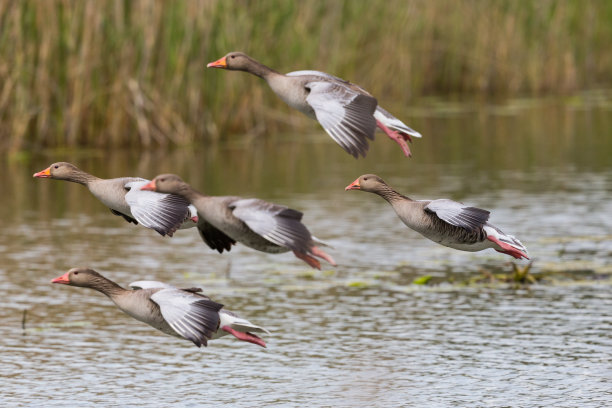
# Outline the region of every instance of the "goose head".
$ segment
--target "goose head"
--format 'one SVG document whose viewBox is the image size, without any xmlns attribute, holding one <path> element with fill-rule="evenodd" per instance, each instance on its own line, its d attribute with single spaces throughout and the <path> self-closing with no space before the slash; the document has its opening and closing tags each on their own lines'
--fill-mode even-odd
<svg viewBox="0 0 612 408">
<path fill-rule="evenodd" d="M 180 194 L 187 184 L 177 175 L 173 174 L 162 174 L 155 177 L 152 181 L 145 185 L 141 187 L 141 190 L 156 191 L 156 192 L 172 194 Z"/>
<path fill-rule="evenodd" d="M 53 164 L 52 164 L 47 168 L 43 170 L 33 174 L 33 177 L 38 178 L 49 178 L 61 180 L 68 180 L 72 179 L 75 175 L 80 174 L 82 171 L 74 165 L 70 163 L 66 162 L 58 162 Z"/>
<path fill-rule="evenodd" d="M 345 188 L 345 190 L 359 190 L 363 191 L 376 193 L 381 191 L 388 187 L 384 180 L 378 176 L 373 174 L 365 174 L 356 179 L 356 180 Z"/>
</svg>

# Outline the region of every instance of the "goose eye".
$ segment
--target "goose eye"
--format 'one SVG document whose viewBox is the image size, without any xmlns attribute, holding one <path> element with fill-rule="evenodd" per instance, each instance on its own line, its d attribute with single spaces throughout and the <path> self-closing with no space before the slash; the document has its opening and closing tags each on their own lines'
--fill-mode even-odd
<svg viewBox="0 0 612 408">
<path fill-rule="evenodd" d="M 55 165 L 54 168 L 57 169 L 59 168 L 59 165 Z"/>
<path fill-rule="evenodd" d="M 73 275 L 77 275 L 80 273 L 77 271 L 73 273 L 75 274 Z"/>
<path fill-rule="evenodd" d="M 233 59 L 235 58 L 235 55 L 231 55 L 230 58 Z"/>
</svg>

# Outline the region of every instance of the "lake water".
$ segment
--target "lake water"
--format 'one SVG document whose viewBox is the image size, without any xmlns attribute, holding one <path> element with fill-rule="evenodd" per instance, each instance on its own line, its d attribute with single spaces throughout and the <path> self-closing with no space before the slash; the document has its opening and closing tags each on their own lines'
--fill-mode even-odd
<svg viewBox="0 0 612 408">
<path fill-rule="evenodd" d="M 414 158 L 404 159 L 398 147 L 379 133 L 366 159 L 353 160 L 320 131 L 248 139 L 235 137 L 226 143 L 164 152 L 112 151 L 44 152 L 1 158 L 0 237 L 0 395 L 3 406 L 168 406 L 405 407 L 508 406 L 600 407 L 612 404 L 612 105 L 609 98 L 593 92 L 568 101 L 517 101 L 499 106 L 428 103 L 405 120 L 426 136 L 412 145 Z M 264 198 L 305 212 L 304 222 L 318 238 L 327 241 L 339 267 L 313 271 L 291 254 L 267 255 L 238 245 L 227 255 L 208 250 L 194 229 L 180 231 L 169 239 L 113 216 L 79 184 L 33 179 L 32 174 L 59 160 L 70 161 L 99 177 L 140 176 L 150 178 L 161 172 L 176 172 L 202 192 Z M 122 314 L 103 295 L 90 290 L 50 284 L 50 280 L 74 266 L 90 266 L 124 286 L 134 280 L 153 279 L 178 285 L 199 286 L 217 302 L 270 330 L 267 350 L 226 336 L 201 349 L 159 332 Z M 490 250 L 473 254 L 438 246 L 404 227 L 384 201 L 371 194 L 343 189 L 361 174 L 375 172 L 411 198 L 449 198 L 491 210 L 493 224 L 523 240 L 534 261 L 531 272 L 537 283 L 524 285 L 502 281 L 511 272 L 513 259 Z M 415 278 L 432 277 L 427 285 L 412 284 Z"/>
</svg>

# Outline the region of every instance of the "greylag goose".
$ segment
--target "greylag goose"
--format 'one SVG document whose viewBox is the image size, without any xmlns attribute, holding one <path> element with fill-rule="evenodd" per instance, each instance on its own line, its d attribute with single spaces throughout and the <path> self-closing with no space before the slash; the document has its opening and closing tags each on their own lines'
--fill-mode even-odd
<svg viewBox="0 0 612 408">
<path fill-rule="evenodd" d="M 162 282 L 150 281 L 140 281 L 129 284 L 135 290 L 127 290 L 93 270 L 85 268 L 73 268 L 61 276 L 55 278 L 50 282 L 94 289 L 109 297 L 119 309 L 134 318 L 170 335 L 192 341 L 197 347 L 206 346 L 208 341 L 230 334 L 241 340 L 266 347 L 265 342 L 252 332 L 269 333 L 266 329 L 259 327 L 229 311 L 223 309 L 223 305 L 215 302 L 201 293 L 201 289 L 197 288 L 180 289 Z"/>
<path fill-rule="evenodd" d="M 388 202 L 405 225 L 433 241 L 445 246 L 460 250 L 474 252 L 490 248 L 518 259 L 524 258 L 529 259 L 525 246 L 513 236 L 505 234 L 498 228 L 487 222 L 489 218 L 489 211 L 464 205 L 448 199 L 426 200 L 413 200 L 397 192 L 389 186 L 378 176 L 371 174 L 361 176 L 345 188 L 345 190 L 360 190 L 377 194 Z"/>
<path fill-rule="evenodd" d="M 225 56 L 206 65 L 208 67 L 244 71 L 260 77 L 265 80 L 273 91 L 288 105 L 317 120 L 329 135 L 347 152 L 357 158 L 361 155 L 365 157 L 369 147 L 368 139 L 374 140 L 374 134 L 377 127 L 398 143 L 407 157 L 412 156 L 406 140 L 412 142 L 411 137 L 421 138 L 420 133 L 412 129 L 378 105 L 377 100 L 360 86 L 323 72 L 308 70 L 298 71 L 282 74 L 270 68 L 241 52 L 230 52 Z"/>
<path fill-rule="evenodd" d="M 281 253 L 292 250 L 295 255 L 314 268 L 320 269 L 320 262 L 314 257 L 320 257 L 336 267 L 334 259 L 315 245 L 315 241 L 306 227 L 301 223 L 302 213 L 286 207 L 254 198 L 246 199 L 235 196 L 206 196 L 196 191 L 178 176 L 171 174 L 164 174 L 156 177 L 140 189 L 179 195 L 185 198 L 197 209 L 199 233 L 206 244 L 212 249 L 221 253 L 225 250 L 230 251 L 232 245 L 238 242 L 257 250 L 269 253 Z"/>
<path fill-rule="evenodd" d="M 128 222 L 141 225 L 154 230 L 163 236 L 172 236 L 177 229 L 181 229 L 195 227 L 197 222 L 196 209 L 180 196 L 141 191 L 140 187 L 148 183 L 146 179 L 131 177 L 108 179 L 101 179 L 86 172 L 67 162 L 58 162 L 41 171 L 34 174 L 34 178 L 48 178 L 73 182 L 86 186 L 95 197 L 110 209 L 114 215 L 121 216 Z"/>
</svg>

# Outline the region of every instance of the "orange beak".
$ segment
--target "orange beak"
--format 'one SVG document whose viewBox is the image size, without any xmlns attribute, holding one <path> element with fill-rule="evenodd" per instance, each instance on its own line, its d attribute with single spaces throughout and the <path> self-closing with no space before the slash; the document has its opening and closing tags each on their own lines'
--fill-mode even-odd
<svg viewBox="0 0 612 408">
<path fill-rule="evenodd" d="M 359 178 L 345 188 L 345 191 L 350 190 L 360 190 L 360 187 Z"/>
<path fill-rule="evenodd" d="M 69 276 L 69 272 L 66 272 L 64 275 L 57 277 L 51 280 L 51 283 L 55 283 L 68 284 L 70 283 Z"/>
<path fill-rule="evenodd" d="M 156 187 L 155 180 L 152 180 L 147 184 L 141 187 L 140 190 L 152 191 L 156 191 Z"/>
<path fill-rule="evenodd" d="M 207 64 L 207 67 L 219 68 L 223 68 L 223 69 L 227 68 L 227 64 L 226 57 L 223 57 L 213 62 Z"/>
<path fill-rule="evenodd" d="M 33 177 L 38 178 L 50 178 L 51 176 L 51 175 L 50 171 L 51 167 L 46 168 L 46 169 L 39 172 L 33 174 Z"/>
</svg>

